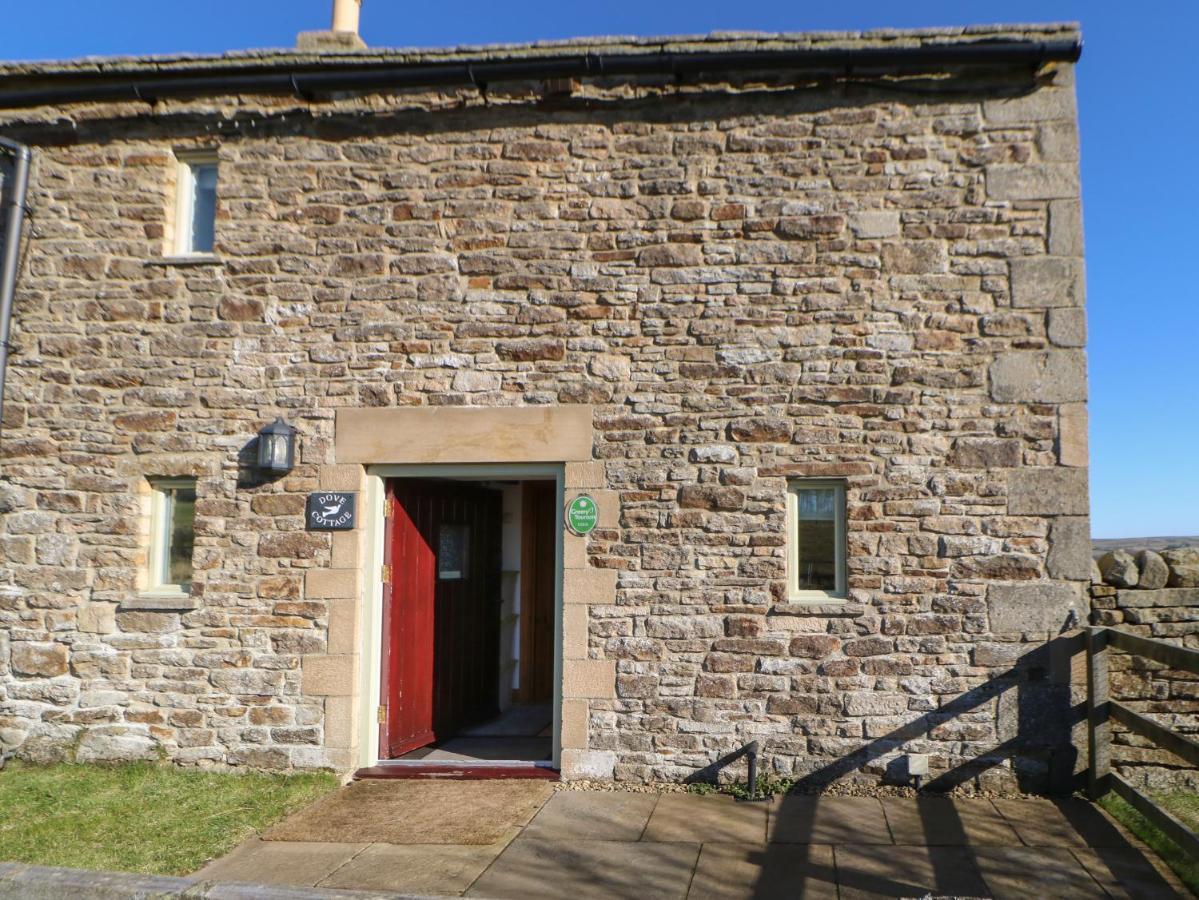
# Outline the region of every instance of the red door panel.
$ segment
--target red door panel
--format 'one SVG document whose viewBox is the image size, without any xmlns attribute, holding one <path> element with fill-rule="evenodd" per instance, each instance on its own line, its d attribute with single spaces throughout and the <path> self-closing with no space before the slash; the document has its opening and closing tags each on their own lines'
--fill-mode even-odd
<svg viewBox="0 0 1199 900">
<path fill-rule="evenodd" d="M 498 712 L 498 688 L 501 543 L 501 502 L 499 492 L 463 483 L 399 479 L 388 485 L 392 514 L 385 559 L 392 575 L 384 590 L 384 656 L 382 696 L 386 698 L 387 714 L 381 737 L 381 755 L 390 759 L 454 734 L 459 729 Z"/>
</svg>

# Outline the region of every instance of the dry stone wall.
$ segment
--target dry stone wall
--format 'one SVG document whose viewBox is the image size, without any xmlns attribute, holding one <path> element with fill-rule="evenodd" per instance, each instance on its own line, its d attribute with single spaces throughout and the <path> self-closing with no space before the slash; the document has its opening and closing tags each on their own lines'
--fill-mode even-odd
<svg viewBox="0 0 1199 900">
<path fill-rule="evenodd" d="M 1199 549 L 1181 547 L 1163 551 L 1143 550 L 1135 553 L 1121 550 L 1106 553 L 1097 561 L 1091 591 L 1093 599 L 1092 624 L 1111 626 L 1140 636 L 1169 641 L 1192 649 L 1199 648 Z M 1155 661 L 1111 650 L 1109 660 L 1111 697 L 1177 732 L 1194 737 L 1199 734 L 1199 675 L 1171 669 Z M 1112 763 L 1133 783 L 1153 789 L 1199 787 L 1199 776 L 1188 763 L 1116 723 L 1112 724 Z"/>
<path fill-rule="evenodd" d="M 581 752 L 568 775 L 655 782 L 684 779 L 755 737 L 777 774 L 879 779 L 903 752 L 926 752 L 944 782 L 1044 787 L 1052 773 L 1075 769 L 1069 711 L 1080 699 L 1067 651 L 1045 643 L 1086 612 L 1089 566 L 1082 249 L 1072 67 L 953 76 L 942 96 L 859 85 L 584 83 L 568 98 L 530 86 L 315 102 L 256 97 L 8 114 L 4 128 L 36 145 L 31 204 L 38 222 L 20 292 L 3 446 L 0 537 L 0 745 L 32 757 L 125 758 L 162 754 L 180 764 L 350 768 L 350 740 L 330 723 L 348 700 L 320 683 L 334 602 L 306 588 L 306 572 L 346 565 L 330 536 L 303 531 L 303 500 L 332 462 L 335 411 L 353 407 L 591 405 L 601 486 L 618 496 L 619 516 L 589 536 L 584 564 L 611 587 L 587 605 L 588 653 L 602 679 L 585 704 Z M 786 597 L 785 492 L 788 477 L 846 479 L 848 598 L 806 606 Z M 144 546 L 140 486 L 149 474 L 198 478 L 194 609 L 136 609 Z M 173 150 L 216 146 L 220 161 L 217 261 L 175 265 L 162 257 L 171 226 Z M 301 430 L 298 467 L 281 481 L 259 481 L 247 464 L 254 432 L 281 412 Z"/>
</svg>

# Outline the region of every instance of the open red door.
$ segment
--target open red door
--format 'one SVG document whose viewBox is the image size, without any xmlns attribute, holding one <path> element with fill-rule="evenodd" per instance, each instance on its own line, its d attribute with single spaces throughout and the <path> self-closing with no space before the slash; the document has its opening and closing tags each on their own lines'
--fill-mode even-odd
<svg viewBox="0 0 1199 900">
<path fill-rule="evenodd" d="M 499 620 L 501 502 L 499 492 L 468 484 L 399 478 L 388 485 L 389 525 L 384 558 L 390 576 L 384 579 L 382 691 L 386 712 L 381 721 L 380 757 L 394 758 L 454 734 L 458 729 L 497 712 Z"/>
</svg>

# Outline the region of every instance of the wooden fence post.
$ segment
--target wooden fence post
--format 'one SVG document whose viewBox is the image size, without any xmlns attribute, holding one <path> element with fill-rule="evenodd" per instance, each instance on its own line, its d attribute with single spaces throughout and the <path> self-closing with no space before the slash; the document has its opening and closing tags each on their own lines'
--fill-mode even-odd
<svg viewBox="0 0 1199 900">
<path fill-rule="evenodd" d="M 1086 629 L 1088 741 L 1088 796 L 1095 802 L 1111 790 L 1110 781 L 1110 728 L 1108 644 L 1107 628 L 1091 626 Z"/>
</svg>

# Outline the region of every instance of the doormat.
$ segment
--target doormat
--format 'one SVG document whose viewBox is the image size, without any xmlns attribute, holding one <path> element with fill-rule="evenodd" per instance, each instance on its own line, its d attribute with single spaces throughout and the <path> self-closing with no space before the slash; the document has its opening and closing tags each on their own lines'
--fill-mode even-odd
<svg viewBox="0 0 1199 900">
<path fill-rule="evenodd" d="M 503 839 L 511 829 L 525 825 L 554 791 L 546 781 L 525 780 L 473 781 L 365 780 L 349 784 L 268 830 L 261 838 L 271 841 L 414 844 L 493 844 Z"/>
</svg>

